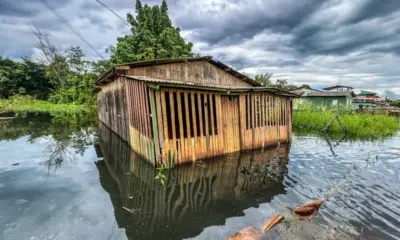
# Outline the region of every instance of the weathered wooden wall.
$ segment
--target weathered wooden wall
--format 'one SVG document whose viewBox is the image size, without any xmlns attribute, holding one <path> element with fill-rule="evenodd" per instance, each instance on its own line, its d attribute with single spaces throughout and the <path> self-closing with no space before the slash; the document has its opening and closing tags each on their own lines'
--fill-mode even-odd
<svg viewBox="0 0 400 240">
<path fill-rule="evenodd" d="M 162 79 L 183 81 L 186 82 L 194 82 L 198 83 L 207 84 L 226 86 L 230 86 L 251 87 L 252 85 L 230 74 L 206 61 L 194 61 L 196 62 L 179 63 L 175 63 L 160 65 L 141 67 L 137 67 L 126 71 L 127 75 L 138 76 L 145 76 Z"/>
<path fill-rule="evenodd" d="M 226 154 L 243 150 L 262 148 L 275 145 L 279 142 L 287 142 L 291 140 L 291 101 L 289 97 L 280 96 L 262 92 L 255 92 L 232 95 L 223 94 L 219 92 L 188 90 L 173 88 L 164 88 L 158 89 L 150 88 L 143 82 L 120 77 L 102 88 L 98 95 L 99 113 L 99 119 L 123 139 L 130 143 L 132 149 L 145 158 L 153 165 L 162 162 L 172 161 L 176 165 Z"/>
<path fill-rule="evenodd" d="M 129 125 L 130 143 L 132 149 L 145 158 L 153 165 L 156 165 L 155 145 L 153 139 L 154 130 L 152 124 L 149 87 L 140 81 L 130 80 L 126 80 L 126 91 L 127 113 L 129 121 Z"/>
<path fill-rule="evenodd" d="M 240 115 L 241 149 L 244 150 L 261 148 L 275 145 L 279 142 L 287 142 L 291 140 L 291 111 L 290 98 L 261 92 L 259 93 L 249 93 L 240 95 Z"/>
<path fill-rule="evenodd" d="M 155 153 L 155 148 L 153 138 L 153 132 L 151 114 L 150 115 L 149 89 L 143 82 L 125 79 L 124 77 L 118 77 L 112 82 L 102 87 L 98 95 L 98 104 L 99 120 L 120 136 L 121 138 L 130 143 L 132 149 L 145 158 L 152 164 L 155 165 L 156 158 Z"/>
<path fill-rule="evenodd" d="M 208 158 L 226 153 L 224 149 L 222 130 L 222 120 L 220 94 L 212 92 L 183 90 L 166 88 L 162 88 L 161 91 L 156 91 L 156 104 L 158 115 L 158 126 L 163 159 L 167 159 L 173 156 L 175 164 L 179 164 L 192 161 L 203 158 Z"/>
<path fill-rule="evenodd" d="M 176 164 L 180 164 L 197 160 L 249 149 L 261 148 L 276 145 L 280 142 L 288 142 L 291 138 L 291 107 L 289 98 L 265 93 L 252 93 L 237 95 L 223 95 L 217 92 L 196 91 L 167 88 L 163 88 L 155 93 L 155 97 L 159 144 L 161 151 L 160 155 L 164 161 L 171 160 Z"/>
<path fill-rule="evenodd" d="M 121 138 L 128 142 L 130 141 L 129 134 L 129 128 L 128 123 L 126 98 L 125 83 L 123 79 L 117 78 L 116 80 L 110 83 L 105 86 L 102 86 L 100 91 L 97 96 L 98 98 L 98 114 L 99 120 L 109 127 L 113 131 L 118 134 Z"/>
</svg>

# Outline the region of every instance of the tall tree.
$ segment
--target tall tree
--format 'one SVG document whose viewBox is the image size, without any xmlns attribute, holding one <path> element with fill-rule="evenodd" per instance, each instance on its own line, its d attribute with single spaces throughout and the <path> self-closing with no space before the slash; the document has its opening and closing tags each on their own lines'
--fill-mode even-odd
<svg viewBox="0 0 400 240">
<path fill-rule="evenodd" d="M 254 79 L 257 82 L 266 87 L 269 87 L 273 85 L 271 81 L 272 73 L 266 73 L 264 74 L 257 74 Z"/>
<path fill-rule="evenodd" d="M 181 37 L 179 28 L 173 26 L 172 22 L 168 14 L 168 7 L 165 0 L 162 1 L 161 7 L 157 5 L 151 7 L 146 4 L 143 6 L 140 0 L 136 0 L 135 11 L 136 15 L 135 17 L 128 12 L 127 19 L 131 26 L 131 34 L 120 37 L 117 40 L 118 42 L 116 47 L 111 49 L 111 62 L 115 64 L 134 61 L 147 60 L 162 58 L 185 57 L 190 57 L 195 55 L 192 51 L 193 44 L 190 42 L 186 42 L 184 38 Z"/>
</svg>

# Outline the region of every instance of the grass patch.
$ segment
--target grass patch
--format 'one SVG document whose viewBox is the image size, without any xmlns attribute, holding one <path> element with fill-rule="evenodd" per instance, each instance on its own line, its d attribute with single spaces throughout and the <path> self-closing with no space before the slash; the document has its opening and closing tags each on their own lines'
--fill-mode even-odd
<svg viewBox="0 0 400 240">
<path fill-rule="evenodd" d="M 352 110 L 345 109 L 343 113 L 339 117 L 341 123 L 346 132 L 346 134 L 353 138 L 362 139 L 373 139 L 392 136 L 399 130 L 399 121 L 397 117 L 385 115 L 358 114 L 351 111 Z M 338 110 L 339 109 L 320 109 L 304 108 L 299 110 L 293 111 L 293 131 L 300 131 L 308 130 L 312 131 L 321 131 L 330 120 L 334 117 Z M 340 127 L 336 120 L 335 120 L 326 131 L 329 133 L 338 134 L 343 132 Z"/>
<path fill-rule="evenodd" d="M 34 99 L 28 96 L 16 96 L 9 99 L 0 99 L 0 113 L 7 113 L 12 112 L 17 115 L 21 115 L 29 113 L 48 113 L 52 115 L 67 114 L 71 114 L 87 112 L 92 112 L 95 108 L 95 106 L 91 106 L 75 104 L 57 104 L 39 100 Z"/>
</svg>

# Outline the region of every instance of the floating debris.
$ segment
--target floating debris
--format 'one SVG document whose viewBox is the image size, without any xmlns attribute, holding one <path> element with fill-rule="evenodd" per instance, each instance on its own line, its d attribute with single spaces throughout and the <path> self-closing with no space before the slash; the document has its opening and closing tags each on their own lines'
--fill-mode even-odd
<svg viewBox="0 0 400 240">
<path fill-rule="evenodd" d="M 260 240 L 262 235 L 259 231 L 252 227 L 246 227 L 228 238 L 227 240 Z"/>
<path fill-rule="evenodd" d="M 288 207 L 289 210 L 294 214 L 300 217 L 310 217 L 318 212 L 319 209 L 325 200 L 314 200 L 314 201 L 307 203 L 295 208 L 292 208 Z"/>
<path fill-rule="evenodd" d="M 20 164 L 21 163 L 14 163 L 11 165 L 16 166 Z"/>
<path fill-rule="evenodd" d="M 271 229 L 277 224 L 281 222 L 281 221 L 285 218 L 281 215 L 275 214 L 277 215 L 273 215 L 270 219 L 268 219 L 264 225 L 266 227 L 263 227 L 262 231 L 265 232 L 269 231 Z"/>
<path fill-rule="evenodd" d="M 320 200 L 315 200 L 301 206 L 308 207 L 313 207 L 319 210 L 319 209 L 324 202 L 326 200 L 322 199 Z"/>
</svg>

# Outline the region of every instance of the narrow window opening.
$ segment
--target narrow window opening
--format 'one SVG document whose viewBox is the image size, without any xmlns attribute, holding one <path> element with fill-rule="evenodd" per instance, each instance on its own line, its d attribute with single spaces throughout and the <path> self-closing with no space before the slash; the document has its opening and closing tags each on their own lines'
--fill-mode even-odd
<svg viewBox="0 0 400 240">
<path fill-rule="evenodd" d="M 249 127 L 249 113 L 248 115 L 249 111 L 249 106 L 248 99 L 248 95 L 245 95 L 245 106 L 246 112 L 245 110 L 246 114 L 245 113 L 246 117 L 246 128 L 248 131 Z"/>
<path fill-rule="evenodd" d="M 193 116 L 192 112 L 193 114 L 192 101 L 192 93 L 188 93 L 187 98 L 188 96 L 188 108 L 189 112 L 187 113 L 189 116 L 189 123 L 188 123 L 190 127 L 190 134 L 191 136 L 189 137 L 194 137 L 194 121 Z"/>
<path fill-rule="evenodd" d="M 253 122 L 254 118 L 253 113 L 253 103 L 251 95 L 249 95 L 249 102 L 250 102 L 249 106 L 250 110 L 249 108 L 250 114 L 250 120 L 249 118 L 250 122 L 250 129 L 253 129 Z"/>
<path fill-rule="evenodd" d="M 168 137 L 169 139 L 173 139 L 172 126 L 171 106 L 169 92 L 165 91 L 165 102 L 166 108 L 167 122 L 167 126 L 169 130 L 168 133 Z"/>
<path fill-rule="evenodd" d="M 216 103 L 216 99 L 215 95 L 212 95 L 213 104 L 212 108 L 213 107 L 214 124 L 214 131 L 217 136 L 218 134 L 218 125 L 217 121 L 218 117 L 217 119 Z"/>
<path fill-rule="evenodd" d="M 203 136 L 204 136 L 208 135 L 206 133 L 206 116 L 205 112 L 207 107 L 205 103 L 204 94 L 201 94 L 200 96 L 201 100 L 201 104 L 202 110 L 201 108 L 202 113 L 202 117 L 203 129 Z"/>
<path fill-rule="evenodd" d="M 208 129 L 209 136 L 210 135 L 212 135 L 212 128 L 211 123 L 212 125 L 211 116 L 212 118 L 211 114 L 212 106 L 210 106 L 210 103 L 208 98 L 207 105 L 207 109 L 206 107 L 207 113 Z M 205 96 L 207 97 L 210 95 Z"/>
<path fill-rule="evenodd" d="M 200 126 L 200 118 L 199 113 L 200 109 L 199 111 L 198 95 L 196 92 L 194 95 L 195 109 L 195 111 L 197 127 L 197 136 L 201 136 L 203 134 L 199 131 L 201 131 Z"/>
<path fill-rule="evenodd" d="M 188 137 L 187 130 L 186 114 L 188 114 L 185 110 L 186 108 L 184 96 L 184 94 L 182 91 L 180 94 L 181 102 L 181 106 L 180 113 L 182 117 L 183 133 L 183 138 L 187 138 Z"/>
<path fill-rule="evenodd" d="M 173 92 L 174 108 L 175 112 L 174 110 L 175 120 L 175 129 L 176 137 L 180 139 L 181 138 L 180 133 L 179 115 L 179 113 L 180 109 L 178 108 L 177 99 L 177 93 L 175 92 Z"/>
<path fill-rule="evenodd" d="M 120 116 L 121 111 L 120 106 L 120 96 L 119 91 L 115 91 L 115 104 L 116 108 L 117 116 Z"/>
</svg>

